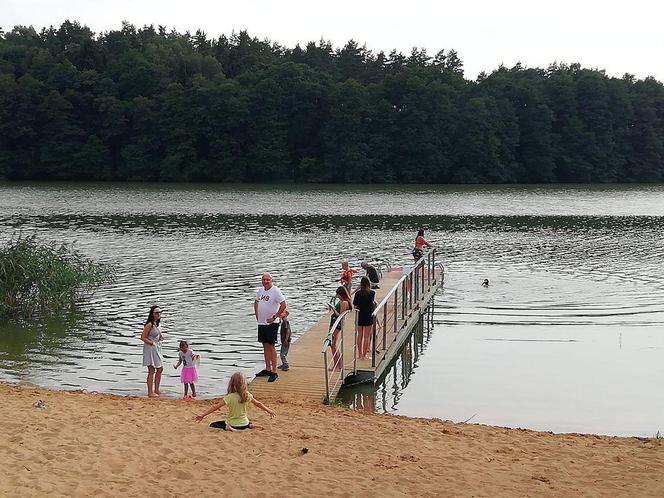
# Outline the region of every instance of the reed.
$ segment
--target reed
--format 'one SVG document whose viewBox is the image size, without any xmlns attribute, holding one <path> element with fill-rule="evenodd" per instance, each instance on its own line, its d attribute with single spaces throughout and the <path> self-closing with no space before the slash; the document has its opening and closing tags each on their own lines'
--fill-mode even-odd
<svg viewBox="0 0 664 498">
<path fill-rule="evenodd" d="M 4 247 L 0 248 L 0 318 L 25 318 L 37 315 L 52 314 L 67 309 L 75 308 L 82 298 L 88 297 L 101 285 L 114 279 L 114 271 L 110 265 L 95 263 L 76 250 L 73 245 L 64 243 L 58 244 L 41 242 L 34 236 L 24 237 L 20 236 L 9 241 Z"/>
</svg>

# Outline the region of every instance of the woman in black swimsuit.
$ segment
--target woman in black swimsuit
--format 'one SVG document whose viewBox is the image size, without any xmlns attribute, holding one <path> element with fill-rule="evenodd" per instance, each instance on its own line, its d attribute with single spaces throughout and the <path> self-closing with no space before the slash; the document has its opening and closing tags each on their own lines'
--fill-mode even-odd
<svg viewBox="0 0 664 498">
<path fill-rule="evenodd" d="M 354 294 L 353 305 L 358 310 L 358 325 L 357 348 L 360 359 L 368 359 L 368 355 L 371 346 L 372 328 L 374 321 L 372 314 L 376 306 L 375 299 L 375 291 L 370 290 L 370 280 L 366 277 L 362 277 L 359 290 Z"/>
</svg>

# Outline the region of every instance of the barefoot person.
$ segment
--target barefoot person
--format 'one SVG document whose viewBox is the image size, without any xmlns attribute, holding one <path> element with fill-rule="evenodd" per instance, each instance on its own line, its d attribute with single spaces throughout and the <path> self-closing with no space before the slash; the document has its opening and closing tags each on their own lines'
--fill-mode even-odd
<svg viewBox="0 0 664 498">
<path fill-rule="evenodd" d="M 265 362 L 265 369 L 257 373 L 256 376 L 268 376 L 268 382 L 272 382 L 276 381 L 278 377 L 277 371 L 277 356 L 276 347 L 279 325 L 276 321 L 279 316 L 283 314 L 286 307 L 286 302 L 284 297 L 279 288 L 273 285 L 273 281 L 269 272 L 262 275 L 262 287 L 257 290 L 254 305 L 254 310 L 258 328 L 258 341 L 262 343 Z"/>
<path fill-rule="evenodd" d="M 189 346 L 187 341 L 182 340 L 179 344 L 178 357 L 178 362 L 174 365 L 174 369 L 177 369 L 180 365 L 184 365 L 181 374 L 181 382 L 184 387 L 184 394 L 182 399 L 187 400 L 196 399 L 196 394 L 195 383 L 198 379 L 198 371 L 195 363 L 200 357 Z M 188 394 L 189 389 L 191 389 L 191 395 Z"/>
<path fill-rule="evenodd" d="M 357 321 L 358 330 L 357 339 L 357 353 L 360 359 L 369 359 L 369 352 L 371 347 L 372 333 L 374 318 L 372 314 L 376 306 L 375 297 L 375 291 L 371 290 L 370 285 L 370 280 L 366 277 L 362 277 L 359 290 L 355 294 L 352 304 L 358 312 Z"/>
<path fill-rule="evenodd" d="M 160 394 L 160 385 L 163 369 L 163 358 L 161 350 L 162 333 L 159 326 L 161 315 L 161 309 L 157 306 L 151 306 L 148 318 L 145 324 L 140 340 L 144 343 L 143 348 L 143 366 L 148 367 L 147 382 L 147 387 L 148 397 L 158 397 Z"/>
</svg>

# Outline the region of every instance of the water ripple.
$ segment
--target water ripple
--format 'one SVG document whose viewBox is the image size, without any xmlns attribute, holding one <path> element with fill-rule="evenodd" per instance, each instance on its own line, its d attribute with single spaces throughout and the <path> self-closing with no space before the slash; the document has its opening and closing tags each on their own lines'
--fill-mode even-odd
<svg viewBox="0 0 664 498">
<path fill-rule="evenodd" d="M 82 314 L 63 323 L 3 328 L 0 337 L 0 379 L 123 393 L 141 393 L 145 389 L 139 338 L 148 307 L 157 302 L 164 310 L 163 323 L 170 395 L 177 395 L 180 387 L 171 364 L 176 360 L 178 340 L 185 338 L 202 357 L 199 391 L 206 396 L 222 393 L 229 375 L 238 369 L 251 373 L 263 358 L 253 319 L 253 294 L 264 271 L 271 271 L 289 303 L 295 338 L 317 321 L 337 283 L 340 261 L 388 261 L 397 266 L 409 262 L 414 228 L 424 225 L 446 266 L 445 287 L 436 297 L 435 324 L 447 327 L 546 325 L 548 332 L 541 340 L 557 341 L 557 329 L 567 326 L 621 327 L 660 327 L 664 322 L 664 281 L 660 276 L 663 256 L 664 200 L 664 189 L 632 190 L 639 212 L 613 206 L 616 198 L 623 202 L 625 193 L 608 190 L 581 193 L 563 189 L 556 193 L 507 191 L 508 198 L 499 198 L 497 191 L 436 192 L 350 192 L 341 198 L 338 191 L 306 191 L 273 199 L 260 189 L 231 192 L 205 188 L 180 191 L 166 187 L 145 203 L 140 189 L 108 186 L 97 190 L 94 204 L 80 187 L 20 187 L 0 185 L 0 243 L 19 233 L 35 233 L 47 240 L 76 240 L 76 247 L 87 255 L 117 266 L 117 280 L 84 302 Z M 479 286 L 484 277 L 492 281 L 488 289 Z M 491 201 L 500 205 L 489 215 Z M 590 198 L 600 203 L 592 208 Z"/>
</svg>

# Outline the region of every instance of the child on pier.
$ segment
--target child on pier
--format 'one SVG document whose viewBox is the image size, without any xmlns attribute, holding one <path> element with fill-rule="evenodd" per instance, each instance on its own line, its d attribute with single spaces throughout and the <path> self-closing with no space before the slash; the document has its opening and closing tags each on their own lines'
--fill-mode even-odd
<svg viewBox="0 0 664 498">
<path fill-rule="evenodd" d="M 195 360 L 200 359 L 199 355 L 195 354 L 193 350 L 189 348 L 187 341 L 180 341 L 179 346 L 178 361 L 174 366 L 175 370 L 183 363 L 183 368 L 181 374 L 181 382 L 184 386 L 184 394 L 183 399 L 190 400 L 196 397 L 195 384 L 194 384 L 198 379 L 198 372 L 195 364 Z M 191 396 L 188 395 L 188 388 L 191 387 Z"/>
<path fill-rule="evenodd" d="M 351 294 L 352 286 L 352 280 L 355 273 L 357 273 L 357 270 L 350 268 L 347 261 L 342 261 L 342 273 L 341 277 L 339 281 L 340 285 L 344 286 Z"/>
<path fill-rule="evenodd" d="M 291 330 L 290 323 L 288 319 L 289 313 L 288 309 L 285 309 L 279 317 L 281 319 L 280 330 L 280 339 L 281 343 L 280 350 L 280 357 L 282 364 L 278 368 L 283 371 L 289 371 L 289 365 L 287 358 L 291 342 Z"/>
<path fill-rule="evenodd" d="M 200 422 L 208 415 L 227 405 L 229 412 L 225 420 L 211 423 L 210 427 L 222 429 L 226 431 L 234 431 L 250 429 L 254 427 L 250 422 L 247 414 L 249 402 L 267 413 L 272 419 L 275 415 L 274 412 L 259 401 L 254 398 L 248 390 L 245 375 L 240 372 L 235 372 L 229 381 L 227 394 L 220 403 L 214 406 L 204 413 L 195 417 L 196 422 Z"/>
</svg>

